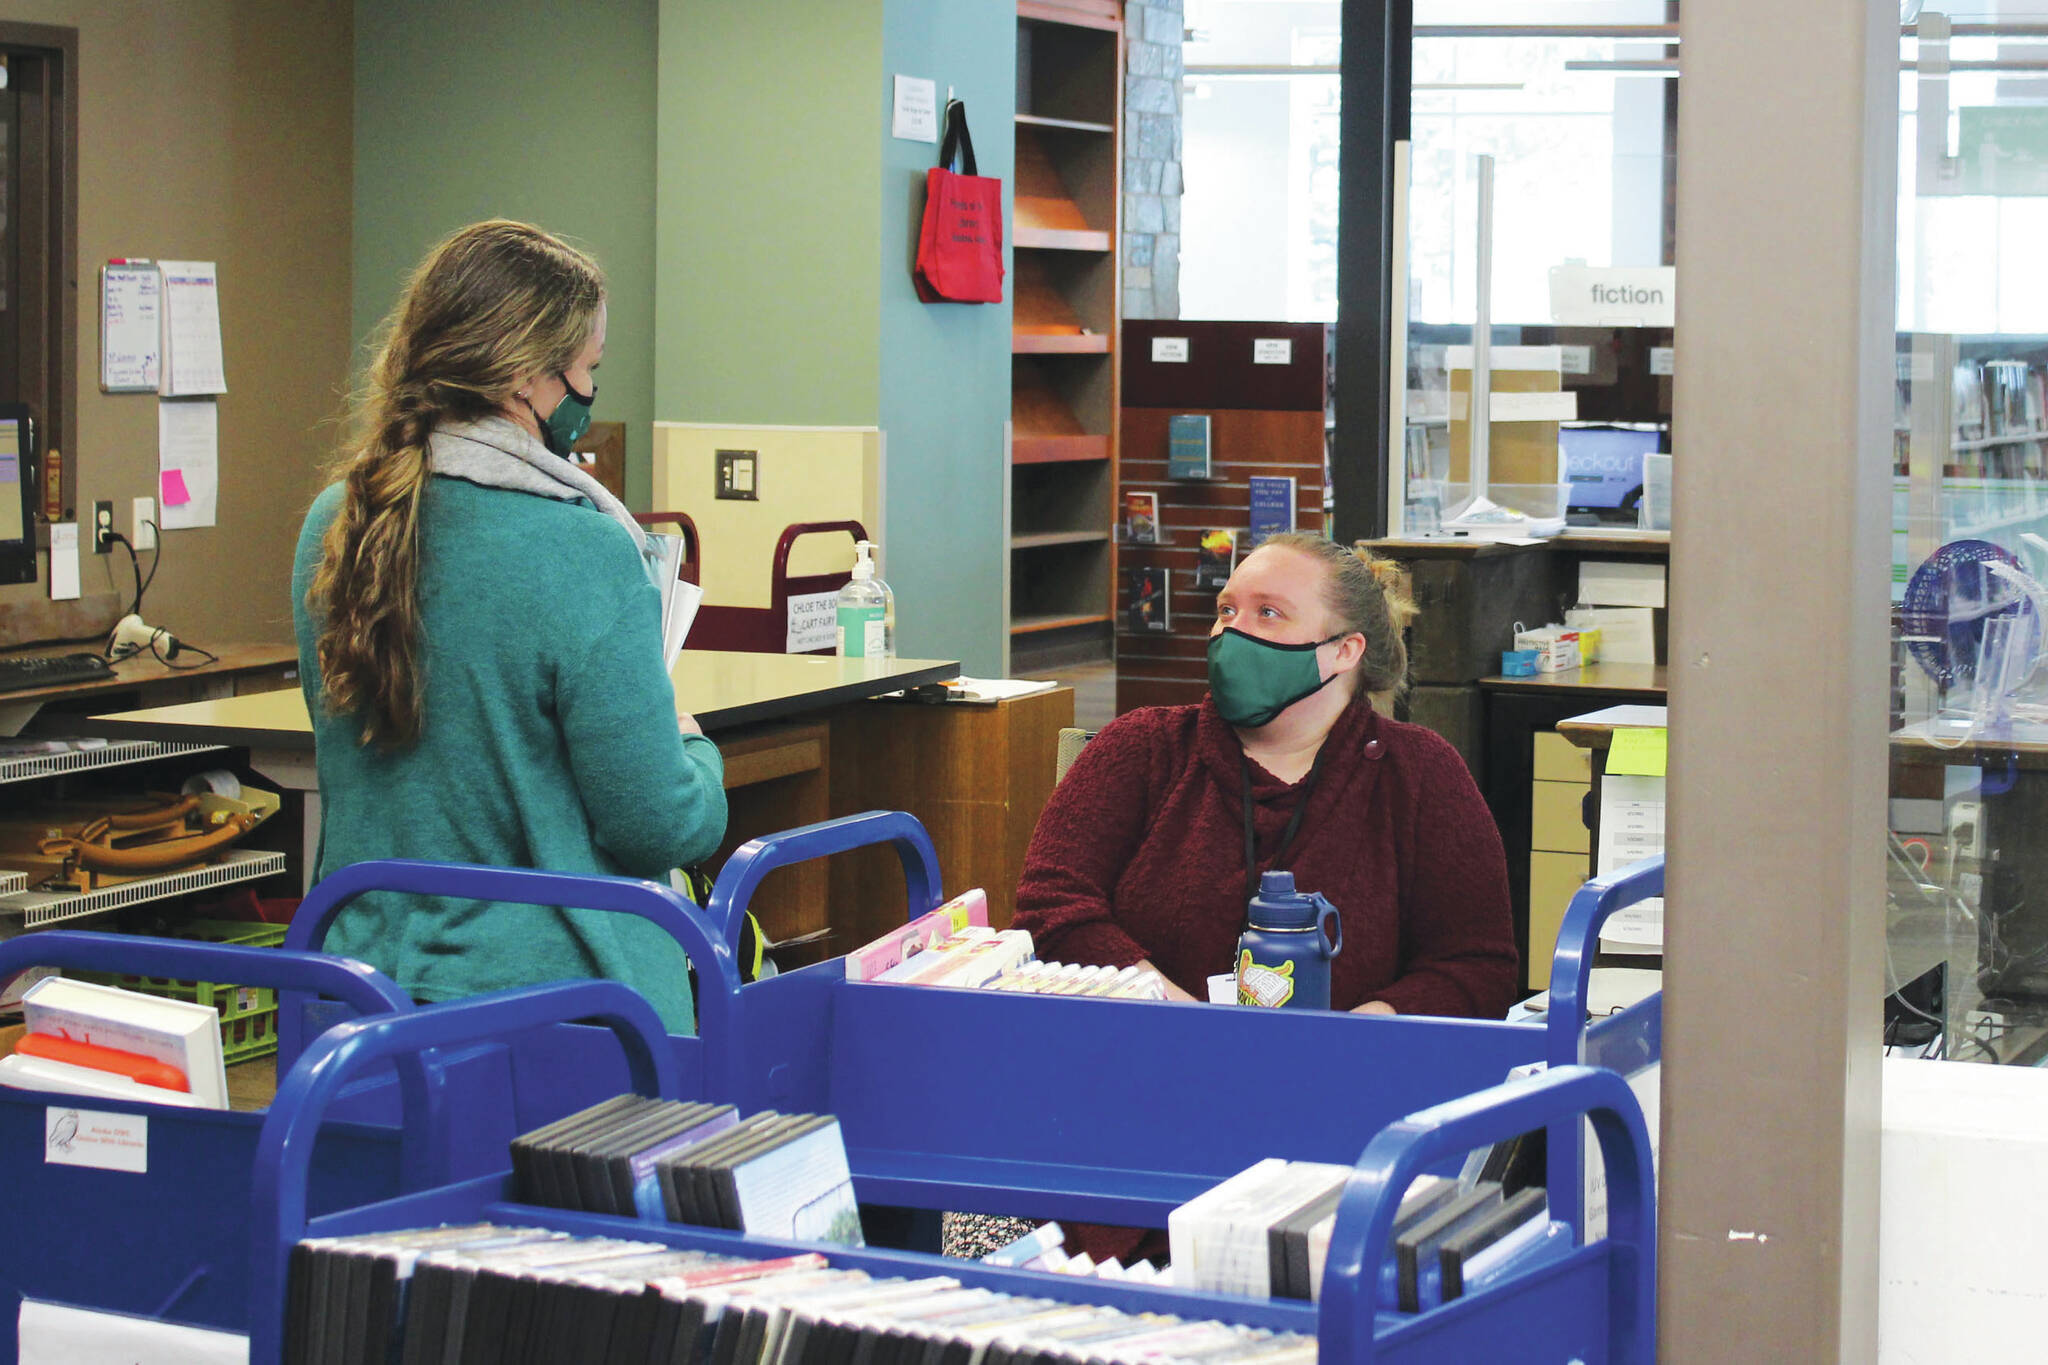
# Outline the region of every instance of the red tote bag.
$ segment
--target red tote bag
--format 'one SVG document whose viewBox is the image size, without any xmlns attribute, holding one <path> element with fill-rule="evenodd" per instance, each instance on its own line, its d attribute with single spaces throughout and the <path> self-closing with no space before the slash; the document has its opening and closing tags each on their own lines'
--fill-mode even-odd
<svg viewBox="0 0 2048 1365">
<path fill-rule="evenodd" d="M 963 102 L 955 100 L 948 103 L 939 165 L 927 171 L 927 194 L 914 275 L 919 298 L 926 302 L 946 301 L 976 303 L 1001 302 L 1005 270 L 1002 263 L 1002 181 L 978 175 Z M 964 173 L 951 171 L 957 155 Z"/>
</svg>

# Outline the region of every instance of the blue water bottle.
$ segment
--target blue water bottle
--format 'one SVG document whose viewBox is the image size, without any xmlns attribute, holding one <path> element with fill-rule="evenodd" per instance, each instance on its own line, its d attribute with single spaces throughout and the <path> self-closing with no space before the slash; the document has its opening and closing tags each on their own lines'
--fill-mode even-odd
<svg viewBox="0 0 2048 1365">
<path fill-rule="evenodd" d="M 1249 902 L 1247 927 L 1240 939 L 1236 968 L 1239 1005 L 1327 1010 L 1331 1007 L 1330 961 L 1341 949 L 1341 921 L 1335 907 L 1323 895 L 1297 892 L 1291 871 L 1267 871 L 1262 875 L 1259 894 Z"/>
</svg>

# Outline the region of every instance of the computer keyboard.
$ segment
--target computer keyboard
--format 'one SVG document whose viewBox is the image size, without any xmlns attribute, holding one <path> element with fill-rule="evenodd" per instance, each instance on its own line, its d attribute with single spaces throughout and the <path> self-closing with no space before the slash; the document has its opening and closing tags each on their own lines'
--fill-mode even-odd
<svg viewBox="0 0 2048 1365">
<path fill-rule="evenodd" d="M 89 652 L 58 655 L 0 659 L 0 692 L 60 686 L 73 683 L 105 680 L 113 676 L 111 664 L 103 657 Z"/>
</svg>

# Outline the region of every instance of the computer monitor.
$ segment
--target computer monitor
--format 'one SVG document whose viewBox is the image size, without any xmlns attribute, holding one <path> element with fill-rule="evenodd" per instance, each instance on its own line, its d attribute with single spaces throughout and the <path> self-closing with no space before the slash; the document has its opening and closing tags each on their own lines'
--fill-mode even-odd
<svg viewBox="0 0 2048 1365">
<path fill-rule="evenodd" d="M 1569 506 L 1575 510 L 1619 509 L 1632 511 L 1639 505 L 1644 489 L 1645 455 L 1658 452 L 1662 433 L 1651 427 L 1586 426 L 1561 428 L 1559 434 Z"/>
<path fill-rule="evenodd" d="M 21 404 L 0 404 L 0 583 L 33 583 L 37 579 L 35 530 L 37 449 L 34 423 L 26 406 Z"/>
</svg>

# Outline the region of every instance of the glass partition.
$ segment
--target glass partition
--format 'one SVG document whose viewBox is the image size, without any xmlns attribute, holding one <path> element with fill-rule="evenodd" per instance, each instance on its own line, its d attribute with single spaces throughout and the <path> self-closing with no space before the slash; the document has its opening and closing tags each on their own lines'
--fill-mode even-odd
<svg viewBox="0 0 2048 1365">
<path fill-rule="evenodd" d="M 2042 671 L 2048 640 L 2048 280 L 2037 260 L 2048 218 L 2048 3 L 1974 14 L 1923 11 L 1902 39 L 1898 285 L 1891 575 L 1893 655 L 1887 918 L 1889 987 L 1885 1039 L 1891 1048 L 1957 1060 L 2036 1063 L 2048 1056 L 2048 821 L 2048 678 Z"/>
</svg>

